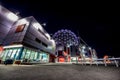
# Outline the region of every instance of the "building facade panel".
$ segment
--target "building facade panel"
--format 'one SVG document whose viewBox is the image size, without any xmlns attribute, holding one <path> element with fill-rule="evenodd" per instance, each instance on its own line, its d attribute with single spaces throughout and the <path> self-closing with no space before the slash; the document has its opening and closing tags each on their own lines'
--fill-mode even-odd
<svg viewBox="0 0 120 80">
<path fill-rule="evenodd" d="M 43 28 L 35 19 L 35 18 L 31 16 L 29 17 L 24 18 L 20 18 L 16 20 L 12 17 L 13 16 L 17 18 L 18 16 L 12 13 L 6 9 L 4 7 L 4 10 L 6 10 L 1 12 L 0 15 L 2 15 L 2 17 L 0 17 L 0 26 L 3 31 L 0 30 L 1 34 L 2 32 L 7 35 L 5 36 L 0 35 L 0 38 L 3 38 L 0 41 L 1 41 L 3 48 L 3 50 L 0 55 L 0 60 L 5 61 L 9 59 L 15 60 L 13 61 L 19 60 L 23 62 L 31 62 L 29 63 L 36 62 L 49 62 L 49 57 L 52 53 L 53 56 L 55 52 L 55 44 L 54 40 L 51 39 L 50 36 Z M 3 12 L 6 14 L 4 15 L 3 16 L 3 13 Z M 4 16 L 8 16 L 7 18 Z M 11 18 L 10 16 L 9 16 L 7 15 L 11 15 Z M 4 26 L 7 25 L 9 26 Z"/>
<path fill-rule="evenodd" d="M 17 22 L 18 17 L 10 11 L 0 5 L 0 34 L 2 34 L 3 36 L 0 35 L 0 43 L 2 46 L 2 42 L 4 41 L 4 39 L 8 33 L 12 25 L 16 20 Z M 15 17 L 16 19 L 15 20 L 11 19 L 14 18 Z M 13 17 L 11 18 L 9 17 Z M 11 14 L 12 14 L 13 15 L 11 15 Z"/>
</svg>

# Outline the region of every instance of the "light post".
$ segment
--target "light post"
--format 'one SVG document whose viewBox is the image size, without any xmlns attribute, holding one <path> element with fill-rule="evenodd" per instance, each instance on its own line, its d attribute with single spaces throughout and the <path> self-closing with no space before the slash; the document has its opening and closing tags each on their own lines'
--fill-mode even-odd
<svg viewBox="0 0 120 80">
<path fill-rule="evenodd" d="M 93 60 L 92 49 L 91 47 L 88 47 L 88 49 L 90 52 L 90 65 L 92 65 Z"/>
<path fill-rule="evenodd" d="M 46 26 L 46 23 L 44 23 L 40 25 Z"/>
<path fill-rule="evenodd" d="M 85 50 L 86 46 L 85 45 L 81 47 L 81 55 L 83 59 L 83 63 L 85 63 L 86 62 L 85 57 Z"/>
</svg>

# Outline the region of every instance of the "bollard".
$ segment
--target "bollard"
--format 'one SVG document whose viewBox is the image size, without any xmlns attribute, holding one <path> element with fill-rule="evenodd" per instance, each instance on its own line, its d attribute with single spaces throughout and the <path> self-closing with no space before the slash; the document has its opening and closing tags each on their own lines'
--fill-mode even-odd
<svg viewBox="0 0 120 80">
<path fill-rule="evenodd" d="M 90 66 L 92 66 L 92 62 L 93 62 L 91 57 L 90 60 Z"/>
<path fill-rule="evenodd" d="M 96 65 L 98 66 L 97 60 L 95 60 Z"/>
<path fill-rule="evenodd" d="M 104 61 L 105 66 L 107 66 L 106 59 Z"/>
<path fill-rule="evenodd" d="M 106 54 L 103 59 L 104 59 L 104 63 L 106 67 L 107 66 L 107 62 L 106 64 L 108 57 Z"/>
</svg>

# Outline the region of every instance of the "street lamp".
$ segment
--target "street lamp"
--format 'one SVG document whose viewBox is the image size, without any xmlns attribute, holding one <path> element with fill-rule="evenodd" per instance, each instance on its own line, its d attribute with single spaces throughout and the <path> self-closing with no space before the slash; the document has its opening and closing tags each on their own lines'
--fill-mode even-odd
<svg viewBox="0 0 120 80">
<path fill-rule="evenodd" d="M 46 23 L 41 24 L 44 26 L 46 26 Z"/>
<path fill-rule="evenodd" d="M 83 46 L 81 47 L 84 49 L 87 47 Z"/>
</svg>

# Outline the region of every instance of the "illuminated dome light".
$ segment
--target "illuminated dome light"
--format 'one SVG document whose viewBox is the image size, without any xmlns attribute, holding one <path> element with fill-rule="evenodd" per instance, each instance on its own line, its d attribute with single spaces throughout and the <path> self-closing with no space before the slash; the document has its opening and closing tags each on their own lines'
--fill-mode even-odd
<svg viewBox="0 0 120 80">
<path fill-rule="evenodd" d="M 74 33 L 69 30 L 65 29 L 66 30 L 62 29 L 60 30 L 53 35 L 53 38 L 56 42 L 57 43 L 61 42 L 62 45 L 67 46 L 68 44 L 71 45 L 78 45 L 78 39 Z"/>
</svg>

